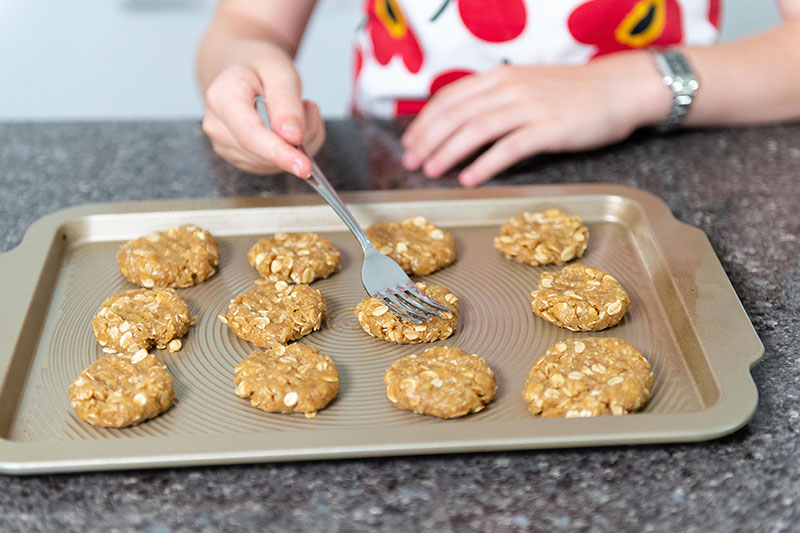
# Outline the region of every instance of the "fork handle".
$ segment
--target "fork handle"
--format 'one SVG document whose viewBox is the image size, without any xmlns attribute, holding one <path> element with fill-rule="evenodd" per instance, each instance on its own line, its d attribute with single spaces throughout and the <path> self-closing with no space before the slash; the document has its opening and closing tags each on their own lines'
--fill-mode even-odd
<svg viewBox="0 0 800 533">
<path fill-rule="evenodd" d="M 314 159 L 306 153 L 304 148 L 300 145 L 299 149 L 308 156 L 312 166 L 312 174 L 306 180 L 326 201 L 355 236 L 359 242 L 364 253 L 366 254 L 370 248 L 374 247 L 350 211 L 341 199 L 317 165 Z"/>
<path fill-rule="evenodd" d="M 354 217 L 325 176 L 312 157 L 307 153 L 301 144 L 297 148 L 305 154 L 310 160 L 312 167 L 312 173 L 310 177 L 305 179 L 326 201 L 334 211 L 337 214 L 358 240 L 365 255 L 374 247 Z M 271 130 L 271 127 L 266 109 L 265 99 L 261 94 L 255 97 L 255 103 L 257 111 L 266 127 Z"/>
</svg>

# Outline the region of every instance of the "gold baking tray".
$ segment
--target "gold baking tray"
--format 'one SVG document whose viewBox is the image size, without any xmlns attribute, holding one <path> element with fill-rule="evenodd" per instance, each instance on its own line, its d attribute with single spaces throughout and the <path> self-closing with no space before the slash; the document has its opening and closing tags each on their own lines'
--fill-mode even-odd
<svg viewBox="0 0 800 533">
<path fill-rule="evenodd" d="M 398 410 L 386 399 L 382 373 L 396 358 L 425 349 L 418 345 L 395 345 L 370 337 L 359 328 L 352 310 L 365 293 L 360 283 L 361 253 L 357 243 L 330 208 L 313 195 L 271 197 L 97 204 L 59 211 L 34 222 L 19 247 L 0 256 L 3 302 L 0 319 L 0 471 L 13 474 L 356 457 L 706 440 L 727 434 L 746 424 L 755 409 L 758 394 L 749 372 L 764 350 L 703 232 L 675 220 L 664 203 L 648 193 L 615 185 L 563 185 L 450 190 L 362 192 L 343 195 L 362 225 L 421 214 L 454 234 L 458 248 L 457 262 L 425 279 L 452 289 L 460 298 L 462 318 L 455 335 L 437 345 L 456 346 L 485 358 L 497 374 L 498 394 L 485 411 L 455 420 L 442 420 Z M 621 337 L 639 348 L 651 362 L 656 377 L 651 399 L 640 414 L 584 419 L 543 419 L 530 415 L 521 397 L 525 375 L 535 359 L 556 341 L 588 335 L 555 328 L 532 315 L 528 297 L 543 269 L 510 262 L 493 249 L 492 237 L 510 216 L 552 207 L 579 215 L 590 228 L 589 248 L 580 262 L 606 270 L 619 279 L 632 297 L 633 307 L 621 324 L 598 335 Z M 131 285 L 118 273 L 114 255 L 121 243 L 151 231 L 191 222 L 210 230 L 220 242 L 221 264 L 218 273 L 205 283 L 178 291 L 198 318 L 179 352 L 154 351 L 173 375 L 178 400 L 173 408 L 158 418 L 128 429 L 99 429 L 77 419 L 66 395 L 70 383 L 87 364 L 104 355 L 91 332 L 90 321 L 104 298 Z M 216 319 L 234 295 L 252 287 L 259 274 L 247 264 L 246 251 L 259 237 L 278 231 L 316 231 L 342 250 L 342 271 L 313 285 L 325 296 L 329 312 L 324 328 L 302 339 L 332 356 L 340 373 L 340 396 L 315 418 L 260 412 L 233 393 L 233 367 L 254 349 Z"/>
</svg>

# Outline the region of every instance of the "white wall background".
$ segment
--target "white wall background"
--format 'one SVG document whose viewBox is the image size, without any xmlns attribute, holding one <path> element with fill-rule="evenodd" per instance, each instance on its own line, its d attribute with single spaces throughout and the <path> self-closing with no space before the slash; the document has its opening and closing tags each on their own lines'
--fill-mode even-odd
<svg viewBox="0 0 800 533">
<path fill-rule="evenodd" d="M 194 49 L 216 5 L 216 0 L 0 0 L 0 120 L 81 120 L 143 118 L 199 118 L 202 114 L 202 105 L 194 80 Z M 351 72 L 351 36 L 358 22 L 361 0 L 320 0 L 308 29 L 297 60 L 304 83 L 304 95 L 319 102 L 326 117 L 341 117 L 348 113 Z M 774 25 L 780 19 L 773 1 L 725 0 L 723 4 L 723 40 L 730 40 Z"/>
</svg>

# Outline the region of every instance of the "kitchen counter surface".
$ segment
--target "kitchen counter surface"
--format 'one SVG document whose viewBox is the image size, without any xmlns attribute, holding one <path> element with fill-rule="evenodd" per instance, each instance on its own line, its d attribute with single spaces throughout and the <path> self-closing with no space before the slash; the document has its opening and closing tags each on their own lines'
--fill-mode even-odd
<svg viewBox="0 0 800 533">
<path fill-rule="evenodd" d="M 800 124 L 729 130 L 699 130 L 661 138 L 643 132 L 617 146 L 588 153 L 537 157 L 524 163 L 487 185 L 599 182 L 621 184 L 646 190 L 665 200 L 677 218 L 705 231 L 765 346 L 764 359 L 751 370 L 761 396 L 754 417 L 746 427 L 727 437 L 702 443 L 345 460 L 17 477 L 0 476 L 0 531 L 117 529 L 127 531 L 366 530 L 729 531 L 798 531 L 800 525 L 800 231 Z M 0 123 L 0 252 L 18 245 L 27 227 L 41 216 L 61 208 L 84 203 L 143 199 L 264 195 L 309 192 L 310 188 L 295 177 L 249 177 L 223 162 L 214 154 L 196 122 Z M 401 170 L 396 125 L 347 120 L 329 122 L 329 140 L 318 160 L 339 190 L 447 187 L 458 186 L 452 177 L 434 181 Z"/>
</svg>

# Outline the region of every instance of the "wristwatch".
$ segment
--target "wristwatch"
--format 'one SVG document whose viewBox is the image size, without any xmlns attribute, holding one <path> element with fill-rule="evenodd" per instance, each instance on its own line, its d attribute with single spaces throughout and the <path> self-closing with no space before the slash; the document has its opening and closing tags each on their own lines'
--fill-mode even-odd
<svg viewBox="0 0 800 533">
<path fill-rule="evenodd" d="M 678 128 L 683 118 L 687 113 L 699 88 L 699 81 L 685 55 L 680 51 L 672 49 L 651 50 L 658 69 L 662 76 L 663 83 L 673 91 L 673 101 L 670 111 L 658 128 L 661 132 L 668 132 Z"/>
</svg>

